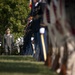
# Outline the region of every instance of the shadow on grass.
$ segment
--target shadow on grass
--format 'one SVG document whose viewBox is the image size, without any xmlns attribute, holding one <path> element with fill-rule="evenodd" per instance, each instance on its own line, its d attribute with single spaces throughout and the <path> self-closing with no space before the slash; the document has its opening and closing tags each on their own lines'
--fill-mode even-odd
<svg viewBox="0 0 75 75">
<path fill-rule="evenodd" d="M 14 75 L 12 74 L 17 73 L 17 75 L 22 75 L 20 74 L 29 75 L 58 75 L 56 74 L 48 68 L 49 67 L 44 66 L 44 64 L 40 62 L 37 62 L 36 59 L 35 61 L 33 57 L 29 56 L 0 56 L 0 75 L 3 75 L 1 74 L 5 75 L 4 73 L 8 73 L 6 75 Z M 20 61 L 22 62 L 19 62 Z"/>
<path fill-rule="evenodd" d="M 35 74 L 39 72 L 38 66 L 37 68 L 34 64 L 28 63 L 18 63 L 14 62 L 16 63 L 12 62 L 14 63 L 6 62 L 0 62 L 0 73 L 4 72 L 3 73 L 5 72 L 10 73 L 28 73 L 32 74 L 30 73 Z"/>
<path fill-rule="evenodd" d="M 9 55 L 11 56 L 7 55 L 2 55 L 1 57 L 0 55 L 0 59 L 7 60 L 17 60 L 15 61 L 20 60 L 18 61 L 22 60 L 25 61 L 26 60 L 35 61 L 35 60 L 32 56 L 28 56 L 16 55 Z"/>
</svg>

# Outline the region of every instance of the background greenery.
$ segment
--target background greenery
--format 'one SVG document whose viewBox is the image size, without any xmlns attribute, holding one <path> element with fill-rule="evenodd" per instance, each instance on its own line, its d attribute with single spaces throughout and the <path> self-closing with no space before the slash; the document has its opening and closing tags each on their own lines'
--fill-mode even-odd
<svg viewBox="0 0 75 75">
<path fill-rule="evenodd" d="M 0 0 L 0 33 L 2 36 L 5 32 L 5 30 L 8 26 L 10 28 L 12 33 L 14 34 L 16 40 L 16 38 L 23 35 L 24 25 L 25 27 L 26 23 L 25 20 L 28 15 L 29 11 L 29 0 Z"/>
</svg>

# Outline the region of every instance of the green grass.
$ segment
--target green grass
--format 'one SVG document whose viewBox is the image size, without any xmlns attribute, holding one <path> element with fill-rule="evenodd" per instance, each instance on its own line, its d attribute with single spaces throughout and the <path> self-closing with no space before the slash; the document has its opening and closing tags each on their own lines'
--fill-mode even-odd
<svg viewBox="0 0 75 75">
<path fill-rule="evenodd" d="M 38 62 L 31 56 L 0 56 L 0 75 L 57 75 L 55 72 L 51 71 L 48 67 L 44 66 L 44 62 Z"/>
</svg>

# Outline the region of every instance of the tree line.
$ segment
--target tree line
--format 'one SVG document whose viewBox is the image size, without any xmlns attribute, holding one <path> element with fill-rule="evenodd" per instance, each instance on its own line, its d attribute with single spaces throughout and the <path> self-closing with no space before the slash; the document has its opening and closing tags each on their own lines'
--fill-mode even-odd
<svg viewBox="0 0 75 75">
<path fill-rule="evenodd" d="M 0 33 L 2 36 L 5 32 L 5 30 L 8 26 L 10 28 L 12 33 L 14 34 L 16 40 L 16 38 L 23 35 L 23 31 L 26 24 L 25 20 L 28 15 L 29 11 L 30 13 L 29 6 L 29 0 L 0 0 Z"/>
</svg>

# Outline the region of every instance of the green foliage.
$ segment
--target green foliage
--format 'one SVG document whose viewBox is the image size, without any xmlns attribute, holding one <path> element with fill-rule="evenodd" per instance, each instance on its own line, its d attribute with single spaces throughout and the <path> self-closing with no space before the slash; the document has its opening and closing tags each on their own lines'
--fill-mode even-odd
<svg viewBox="0 0 75 75">
<path fill-rule="evenodd" d="M 25 24 L 26 26 L 25 20 L 28 15 L 29 11 L 29 6 L 28 8 L 29 4 L 28 6 L 29 2 L 29 0 L 0 0 L 0 34 L 2 34 L 2 36 L 5 32 L 5 30 L 8 26 L 10 28 L 15 37 L 16 38 L 20 36 L 21 35 L 23 35 L 23 31 Z"/>
</svg>

